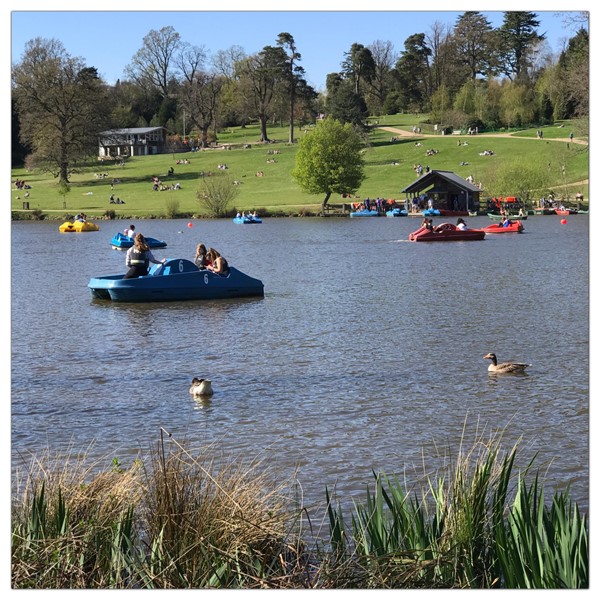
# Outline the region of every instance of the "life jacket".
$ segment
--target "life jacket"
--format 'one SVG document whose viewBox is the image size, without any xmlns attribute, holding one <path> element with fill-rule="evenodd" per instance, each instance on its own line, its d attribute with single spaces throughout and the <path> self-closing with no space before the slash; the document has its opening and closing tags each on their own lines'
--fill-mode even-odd
<svg viewBox="0 0 600 600">
<path fill-rule="evenodd" d="M 147 269 L 149 265 L 149 261 L 145 251 L 140 252 L 134 248 L 131 255 L 130 262 L 131 266 L 137 266 L 144 265 Z"/>
</svg>

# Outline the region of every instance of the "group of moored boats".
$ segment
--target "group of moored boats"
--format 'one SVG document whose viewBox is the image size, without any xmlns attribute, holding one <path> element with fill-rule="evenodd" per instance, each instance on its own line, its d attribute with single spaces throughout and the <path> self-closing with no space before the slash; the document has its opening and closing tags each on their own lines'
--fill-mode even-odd
<svg viewBox="0 0 600 600">
<path fill-rule="evenodd" d="M 399 217 L 408 216 L 408 213 L 405 209 L 395 208 L 388 210 L 383 213 L 373 209 L 365 209 L 367 208 L 356 211 L 350 212 L 349 217 L 375 217 L 382 216 L 384 213 L 386 217 Z"/>
</svg>

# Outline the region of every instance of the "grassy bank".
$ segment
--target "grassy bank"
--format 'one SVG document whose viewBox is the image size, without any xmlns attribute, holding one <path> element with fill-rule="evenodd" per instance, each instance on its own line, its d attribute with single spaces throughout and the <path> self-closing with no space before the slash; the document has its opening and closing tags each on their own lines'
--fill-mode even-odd
<svg viewBox="0 0 600 600">
<path fill-rule="evenodd" d="M 11 209 L 23 212 L 23 202 L 27 201 L 31 210 L 58 220 L 83 210 L 90 218 L 100 218 L 110 209 L 116 218 L 160 218 L 175 213 L 181 216 L 203 216 L 204 212 L 196 197 L 201 175 L 220 174 L 219 164 L 227 164 L 227 174 L 239 183 L 235 209 L 277 214 L 318 213 L 323 197 L 305 194 L 291 178 L 298 145 L 286 144 L 288 127 L 269 127 L 272 144 L 257 143 L 259 132 L 257 125 L 220 132 L 218 147 L 203 151 L 130 158 L 121 166 L 111 161 L 97 162 L 87 165 L 72 174 L 70 191 L 62 197 L 54 179 L 46 174 L 15 169 L 11 173 L 12 180 L 21 179 L 30 184 L 29 197 L 11 185 Z M 419 163 L 434 169 L 451 170 L 464 177 L 471 176 L 485 188 L 486 180 L 501 164 L 527 165 L 544 173 L 547 179 L 547 189 L 539 190 L 539 196 L 552 190 L 558 198 L 581 192 L 588 198 L 587 180 L 589 176 L 588 154 L 582 145 L 550 140 L 556 138 L 568 140 L 569 126 L 544 128 L 544 140 L 534 139 L 536 129 L 516 132 L 510 137 L 462 136 L 400 136 L 382 128 L 391 127 L 410 132 L 419 119 L 409 115 L 382 116 L 369 134 L 369 146 L 365 149 L 366 179 L 356 194 L 361 197 L 405 199 L 401 190 L 417 178 L 412 166 Z M 152 191 L 152 176 L 157 176 L 168 186 L 180 183 L 181 190 Z M 126 204 L 109 204 L 111 193 Z M 479 156 L 486 149 L 494 150 L 494 156 Z M 439 150 L 436 155 L 426 156 L 427 149 Z M 296 136 L 307 135 L 299 127 Z M 341 198 L 331 198 L 331 203 L 342 202 Z M 185 158 L 189 164 L 177 164 Z M 257 177 L 256 172 L 263 172 L 265 176 Z M 458 146 L 459 139 L 468 144 Z M 424 135 L 430 130 L 423 126 Z M 98 179 L 95 174 L 107 176 Z"/>
<path fill-rule="evenodd" d="M 139 460 L 125 469 L 115 459 L 110 469 L 86 466 L 85 458 L 48 460 L 36 457 L 24 480 L 16 486 L 12 504 L 12 588 L 105 589 L 253 588 L 257 589 L 540 588 L 586 588 L 588 584 L 588 521 L 570 501 L 568 493 L 556 493 L 547 501 L 532 464 L 515 474 L 516 447 L 503 452 L 497 439 L 478 439 L 470 450 L 461 451 L 446 469 L 426 479 L 418 490 L 406 490 L 398 480 L 379 474 L 361 502 L 355 503 L 349 519 L 337 501 L 326 492 L 326 515 L 315 514 L 295 498 L 292 486 L 278 484 L 276 478 L 259 464 L 218 465 L 192 454 L 170 436 L 162 436 L 147 464 Z"/>
</svg>

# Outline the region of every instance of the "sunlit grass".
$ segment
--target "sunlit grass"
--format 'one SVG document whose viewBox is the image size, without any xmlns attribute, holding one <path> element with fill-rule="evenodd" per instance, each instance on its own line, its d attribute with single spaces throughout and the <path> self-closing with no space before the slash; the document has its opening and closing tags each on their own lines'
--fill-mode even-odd
<svg viewBox="0 0 600 600">
<path fill-rule="evenodd" d="M 217 164 L 227 164 L 230 179 L 239 181 L 239 194 L 235 201 L 235 209 L 249 210 L 262 208 L 294 214 L 318 210 L 324 197 L 305 194 L 291 177 L 298 145 L 288 145 L 288 127 L 270 126 L 269 134 L 274 144 L 259 144 L 259 127 L 252 126 L 231 128 L 219 134 L 219 144 L 232 144 L 232 150 L 212 149 L 201 152 L 135 157 L 126 161 L 123 167 L 107 162 L 94 162 L 71 176 L 71 191 L 61 197 L 55 180 L 46 175 L 15 168 L 11 174 L 12 180 L 25 179 L 32 187 L 29 198 L 25 200 L 22 190 L 11 189 L 11 206 L 14 211 L 22 209 L 24 200 L 28 201 L 31 209 L 40 210 L 58 220 L 83 210 L 90 217 L 100 217 L 108 210 L 114 210 L 117 218 L 142 217 L 165 217 L 171 214 L 172 198 L 176 198 L 181 216 L 204 215 L 196 196 L 200 173 L 218 172 Z M 401 128 L 408 131 L 424 117 L 405 114 L 379 117 L 379 127 L 371 130 L 369 147 L 364 151 L 366 179 L 357 193 L 360 197 L 405 199 L 401 190 L 417 178 L 412 166 L 419 163 L 432 169 L 450 170 L 464 177 L 471 175 L 485 186 L 487 175 L 508 160 L 516 164 L 525 164 L 544 173 L 547 179 L 547 186 L 559 195 L 565 190 L 572 192 L 581 191 L 588 197 L 588 185 L 578 185 L 576 189 L 564 187 L 589 178 L 589 156 L 584 146 L 539 140 L 527 139 L 535 135 L 535 129 L 525 130 L 510 138 L 486 138 L 482 136 L 461 136 L 468 146 L 457 146 L 457 136 L 415 137 L 401 138 L 396 142 L 390 141 L 394 134 L 380 128 L 385 126 Z M 180 183 L 181 190 L 153 192 L 151 179 L 154 174 L 169 184 Z M 562 129 L 555 127 L 545 130 L 545 138 L 559 137 L 559 131 L 568 137 L 568 125 Z M 108 203 L 111 193 L 126 203 L 122 205 Z M 485 149 L 494 149 L 495 157 L 478 156 Z M 428 148 L 436 148 L 440 152 L 433 156 L 425 156 Z M 94 173 L 108 173 L 108 178 L 96 179 Z M 190 164 L 175 164 L 180 157 L 188 159 Z M 299 126 L 296 130 L 296 138 L 306 135 Z M 174 167 L 174 175 L 168 175 L 169 167 Z M 256 172 L 264 172 L 264 177 L 257 177 Z M 111 188 L 112 179 L 120 180 Z M 244 143 L 250 144 L 252 148 L 244 149 Z M 342 198 L 331 198 L 333 204 Z"/>
</svg>

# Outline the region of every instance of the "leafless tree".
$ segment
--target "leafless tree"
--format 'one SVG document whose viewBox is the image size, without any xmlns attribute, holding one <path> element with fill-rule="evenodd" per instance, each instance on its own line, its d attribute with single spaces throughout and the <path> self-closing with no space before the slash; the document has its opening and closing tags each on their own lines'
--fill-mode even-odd
<svg viewBox="0 0 600 600">
<path fill-rule="evenodd" d="M 171 25 L 158 30 L 151 30 L 143 39 L 143 46 L 138 50 L 125 70 L 127 76 L 140 85 L 151 85 L 158 90 L 164 99 L 169 95 L 169 83 L 174 74 L 174 68 L 175 58 L 182 45 L 179 33 L 177 33 Z"/>
</svg>

